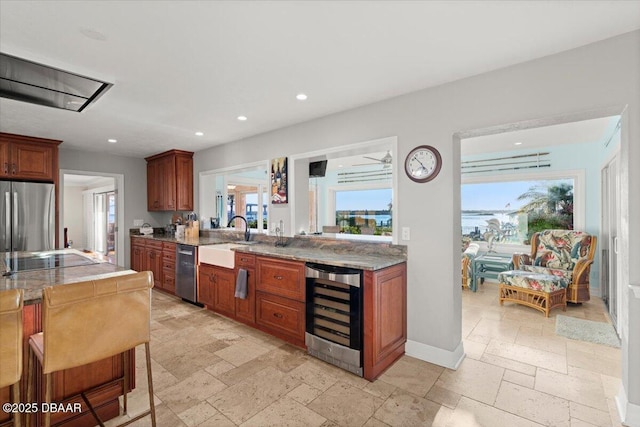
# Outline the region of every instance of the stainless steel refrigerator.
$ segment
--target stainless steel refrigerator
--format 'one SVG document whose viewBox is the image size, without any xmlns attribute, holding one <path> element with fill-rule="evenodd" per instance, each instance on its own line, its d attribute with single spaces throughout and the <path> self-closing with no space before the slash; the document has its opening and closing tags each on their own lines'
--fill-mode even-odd
<svg viewBox="0 0 640 427">
<path fill-rule="evenodd" d="M 50 250 L 54 249 L 55 235 L 55 195 L 54 184 L 22 182 L 0 181 L 0 252 L 21 251 L 33 252 Z"/>
</svg>

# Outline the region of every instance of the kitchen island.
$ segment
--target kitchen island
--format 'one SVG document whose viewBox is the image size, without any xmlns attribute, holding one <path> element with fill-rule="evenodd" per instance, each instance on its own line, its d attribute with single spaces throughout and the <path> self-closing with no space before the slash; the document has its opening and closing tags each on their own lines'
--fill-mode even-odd
<svg viewBox="0 0 640 427">
<path fill-rule="evenodd" d="M 24 289 L 23 332 L 24 337 L 23 358 L 23 373 L 21 383 L 21 396 L 24 403 L 26 400 L 27 380 L 28 340 L 30 336 L 42 330 L 42 289 L 47 286 L 57 286 L 84 281 L 100 279 L 134 273 L 134 271 L 94 259 L 79 251 L 71 249 L 43 252 L 24 252 L 2 253 L 0 264 L 3 276 L 0 280 L 0 289 Z M 68 404 L 80 403 L 82 399 L 64 400 L 68 397 L 85 390 L 97 412 L 104 421 L 119 415 L 119 396 L 123 394 L 123 381 L 104 385 L 122 377 L 125 357 L 121 354 L 92 364 L 71 369 L 54 374 L 52 402 Z M 95 422 L 85 405 L 82 405 L 83 412 L 52 413 L 52 425 L 93 426 Z M 36 370 L 33 384 L 38 401 L 42 401 L 43 387 Z M 10 401 L 9 388 L 0 389 L 0 399 L 2 403 Z M 129 356 L 131 373 L 135 373 L 135 353 L 132 349 Z M 0 424 L 9 418 L 8 413 L 2 412 L 0 416 Z M 135 378 L 132 378 L 130 389 L 135 388 Z M 40 425 L 36 418 L 35 425 Z"/>
</svg>

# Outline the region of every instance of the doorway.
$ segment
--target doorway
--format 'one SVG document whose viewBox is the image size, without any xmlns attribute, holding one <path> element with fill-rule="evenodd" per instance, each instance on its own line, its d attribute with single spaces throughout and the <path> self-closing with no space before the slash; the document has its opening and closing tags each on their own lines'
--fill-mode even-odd
<svg viewBox="0 0 640 427">
<path fill-rule="evenodd" d="M 123 210 L 121 188 L 122 176 L 75 171 L 61 171 L 60 188 L 61 203 L 60 218 L 61 240 L 65 248 L 76 249 L 96 258 L 113 264 L 124 265 L 124 242 L 122 234 L 122 214 Z"/>
</svg>

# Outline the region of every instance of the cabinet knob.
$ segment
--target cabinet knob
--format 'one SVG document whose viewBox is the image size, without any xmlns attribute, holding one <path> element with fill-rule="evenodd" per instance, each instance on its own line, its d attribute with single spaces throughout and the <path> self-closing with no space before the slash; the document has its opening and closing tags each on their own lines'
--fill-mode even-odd
<svg viewBox="0 0 640 427">
<path fill-rule="evenodd" d="M 8 162 L 5 162 L 4 165 L 4 174 L 8 174 L 9 172 L 9 166 Z"/>
<path fill-rule="evenodd" d="M 16 165 L 17 164 L 13 163 L 12 168 L 13 168 L 12 172 L 15 176 L 16 172 Z"/>
<path fill-rule="evenodd" d="M 283 276 L 278 275 L 274 275 L 274 279 L 279 280 L 283 280 Z"/>
<path fill-rule="evenodd" d="M 273 313 L 273 316 L 279 319 L 282 319 L 283 317 L 284 316 L 280 313 Z"/>
</svg>

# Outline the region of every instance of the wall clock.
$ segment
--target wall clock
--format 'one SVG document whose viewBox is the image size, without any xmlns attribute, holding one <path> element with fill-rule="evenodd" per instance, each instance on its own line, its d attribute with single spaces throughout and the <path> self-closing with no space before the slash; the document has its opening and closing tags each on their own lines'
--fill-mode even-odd
<svg viewBox="0 0 640 427">
<path fill-rule="evenodd" d="M 422 183 L 433 180 L 439 174 L 442 164 L 442 159 L 438 150 L 431 146 L 423 145 L 414 148 L 407 156 L 405 162 L 405 171 L 408 177 L 415 182 Z"/>
</svg>

